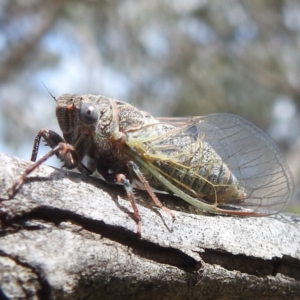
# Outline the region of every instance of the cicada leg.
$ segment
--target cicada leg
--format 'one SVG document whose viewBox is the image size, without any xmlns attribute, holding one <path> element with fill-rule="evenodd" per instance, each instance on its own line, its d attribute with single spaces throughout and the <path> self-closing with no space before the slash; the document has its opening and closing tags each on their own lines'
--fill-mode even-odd
<svg viewBox="0 0 300 300">
<path fill-rule="evenodd" d="M 76 152 L 73 146 L 67 143 L 56 133 L 50 130 L 46 129 L 42 129 L 36 136 L 33 148 L 31 160 L 35 162 L 37 155 L 41 138 L 43 137 L 46 142 L 52 149 L 32 165 L 26 169 L 24 173 L 13 185 L 8 191 L 9 199 L 13 198 L 19 190 L 27 176 L 40 166 L 40 165 L 46 161 L 51 157 L 55 155 L 59 157 L 63 161 L 64 161 L 66 166 L 71 169 L 76 167 L 79 163 Z"/>
<path fill-rule="evenodd" d="M 117 178 L 117 182 L 123 184 L 127 194 L 127 197 L 130 202 L 133 209 L 133 217 L 135 221 L 137 224 L 137 233 L 140 239 L 141 235 L 141 220 L 140 215 L 138 210 L 137 205 L 134 198 L 133 191 L 132 187 L 129 181 L 125 176 L 124 174 L 119 174 L 115 177 Z"/>
<path fill-rule="evenodd" d="M 132 169 L 139 179 L 144 186 L 154 203 L 155 205 L 163 210 L 171 216 L 173 221 L 175 220 L 175 217 L 171 210 L 170 211 L 167 207 L 163 206 L 151 188 L 149 184 L 137 165 L 132 161 L 131 160 L 128 164 L 128 166 Z"/>
<path fill-rule="evenodd" d="M 46 145 L 52 148 L 52 149 L 58 145 L 60 143 L 65 143 L 64 139 L 58 134 L 55 132 L 51 130 L 43 128 L 38 133 L 34 141 L 34 143 L 31 157 L 31 161 L 36 161 L 37 156 L 39 148 L 41 138 L 43 138 L 45 141 Z"/>
<path fill-rule="evenodd" d="M 58 145 L 60 143 L 66 143 L 64 139 L 58 134 L 51 130 L 42 128 L 38 133 L 35 139 L 34 143 L 31 157 L 31 161 L 36 161 L 37 156 L 39 148 L 41 138 L 43 138 L 45 142 L 45 145 L 51 147 L 52 149 Z M 85 165 L 80 162 L 76 165 L 78 166 L 75 165 L 80 172 L 86 175 L 91 175 L 92 173 Z M 61 160 L 65 161 L 65 165 L 62 167 L 66 166 L 70 169 L 74 168 L 74 164 L 68 162 L 64 157 L 60 157 Z M 59 153 L 57 155 L 59 158 Z"/>
</svg>

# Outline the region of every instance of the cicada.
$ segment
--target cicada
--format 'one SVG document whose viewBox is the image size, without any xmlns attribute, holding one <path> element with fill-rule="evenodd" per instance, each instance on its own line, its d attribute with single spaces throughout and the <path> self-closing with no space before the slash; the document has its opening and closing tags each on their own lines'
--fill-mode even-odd
<svg viewBox="0 0 300 300">
<path fill-rule="evenodd" d="M 72 169 L 77 168 L 82 171 L 92 173 L 97 170 L 105 180 L 123 183 L 132 206 L 137 224 L 137 233 L 141 235 L 141 221 L 132 191 L 132 182 L 136 181 L 147 190 L 155 204 L 165 210 L 173 217 L 173 213 L 162 205 L 153 191 L 155 189 L 175 194 L 185 201 L 205 212 L 242 216 L 264 216 L 281 211 L 291 197 L 293 190 L 292 176 L 281 154 L 272 140 L 258 128 L 244 119 L 235 115 L 220 113 L 200 117 L 180 118 L 157 118 L 126 103 L 98 95 L 77 95 L 65 94 L 56 99 L 56 116 L 64 137 L 48 129 L 42 129 L 36 137 L 31 160 L 36 161 L 40 141 L 42 137 L 52 149 L 28 169 L 12 187 L 11 198 L 18 191 L 28 174 L 53 155 L 57 155 L 63 162 L 65 168 Z M 84 160 L 89 162 L 88 167 L 83 164 Z"/>
</svg>

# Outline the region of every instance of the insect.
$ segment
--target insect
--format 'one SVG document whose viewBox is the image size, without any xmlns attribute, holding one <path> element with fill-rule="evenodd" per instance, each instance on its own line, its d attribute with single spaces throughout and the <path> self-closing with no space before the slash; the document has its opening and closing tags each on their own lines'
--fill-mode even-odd
<svg viewBox="0 0 300 300">
<path fill-rule="evenodd" d="M 123 183 L 134 212 L 134 218 L 137 223 L 137 233 L 141 236 L 141 219 L 133 196 L 131 182 L 136 179 L 148 192 L 155 204 L 174 217 L 173 213 L 160 203 L 152 188 L 169 192 L 175 194 L 192 205 L 208 212 L 220 214 L 243 216 L 263 216 L 281 211 L 292 195 L 293 189 L 292 176 L 281 154 L 269 137 L 251 123 L 240 117 L 229 114 L 214 114 L 200 117 L 182 118 L 157 118 L 126 103 L 98 95 L 77 95 L 65 94 L 56 99 L 56 116 L 64 138 L 49 129 L 41 129 L 35 140 L 31 160 L 36 161 L 40 141 L 42 137 L 51 148 L 49 152 L 28 168 L 11 189 L 10 198 L 15 195 L 28 175 L 51 156 L 56 155 L 63 161 L 65 168 L 72 169 L 77 168 L 84 172 L 92 173 L 96 170 L 107 180 Z M 89 159 L 89 168 L 85 167 L 82 162 L 85 157 Z"/>
</svg>

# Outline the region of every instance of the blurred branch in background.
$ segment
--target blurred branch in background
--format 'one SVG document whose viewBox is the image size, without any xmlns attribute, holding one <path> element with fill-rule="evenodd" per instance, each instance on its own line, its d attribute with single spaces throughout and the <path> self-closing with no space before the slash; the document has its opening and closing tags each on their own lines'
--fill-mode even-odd
<svg viewBox="0 0 300 300">
<path fill-rule="evenodd" d="M 299 131 L 300 91 L 300 5 L 298 0 L 213 1 L 193 0 L 152 1 L 140 2 L 127 0 L 121 1 L 11 1 L 7 0 L 0 3 L 0 96 L 2 107 L 0 119 L 0 150 L 26 158 L 30 158 L 31 144 L 36 133 L 42 126 L 58 130 L 55 118 L 54 103 L 42 83 L 46 84 L 52 94 L 58 96 L 63 93 L 97 93 L 129 102 L 157 116 L 176 116 L 201 115 L 217 112 L 228 112 L 243 116 L 270 134 L 286 154 L 295 177 L 296 187 L 300 182 L 300 162 L 298 155 L 300 146 Z M 300 201 L 297 194 L 294 201 Z"/>
<path fill-rule="evenodd" d="M 3 50 L 4 57 L 1 62 L 0 75 L 0 81 L 8 81 L 14 78 L 16 73 L 21 69 L 27 68 L 27 60 L 35 51 L 37 45 L 41 39 L 51 28 L 58 17 L 58 11 L 63 1 L 56 1 L 57 3 L 50 2 L 50 1 L 31 3 L 20 3 L 16 6 L 16 2 L 7 1 L 5 9 L 7 13 L 1 21 L 1 26 L 3 29 L 3 34 L 6 38 L 5 42 L 6 46 Z"/>
</svg>

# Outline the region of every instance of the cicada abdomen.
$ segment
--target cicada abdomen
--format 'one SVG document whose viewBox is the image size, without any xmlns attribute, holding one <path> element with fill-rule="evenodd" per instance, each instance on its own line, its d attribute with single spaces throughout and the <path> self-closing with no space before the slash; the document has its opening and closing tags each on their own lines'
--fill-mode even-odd
<svg viewBox="0 0 300 300">
<path fill-rule="evenodd" d="M 152 162 L 159 172 L 173 184 L 189 195 L 212 204 L 217 204 L 231 202 L 236 202 L 245 198 L 245 194 L 244 190 L 240 185 L 237 179 L 222 159 L 208 143 L 204 140 L 205 133 L 203 137 L 193 134 L 191 128 L 183 130 L 167 124 L 156 124 L 152 129 L 152 139 L 143 142 L 144 147 L 142 150 L 144 158 Z M 160 183 L 155 177 L 148 178 L 151 186 L 161 190 L 168 190 L 168 187 Z M 155 136 L 160 138 L 154 138 Z"/>
<path fill-rule="evenodd" d="M 143 159 L 142 164 L 144 168 L 143 172 L 148 175 L 148 180 L 154 188 L 172 191 L 191 204 L 207 211 L 243 215 L 261 215 L 270 214 L 280 211 L 285 205 L 291 196 L 293 188 L 292 178 L 289 170 L 276 146 L 269 137 L 251 123 L 240 117 L 228 114 L 217 114 L 187 119 L 174 118 L 170 119 L 159 119 L 159 123 L 148 127 L 148 133 L 144 139 L 140 138 L 139 143 L 131 143 Z M 135 140 L 129 138 L 129 142 Z"/>
</svg>

